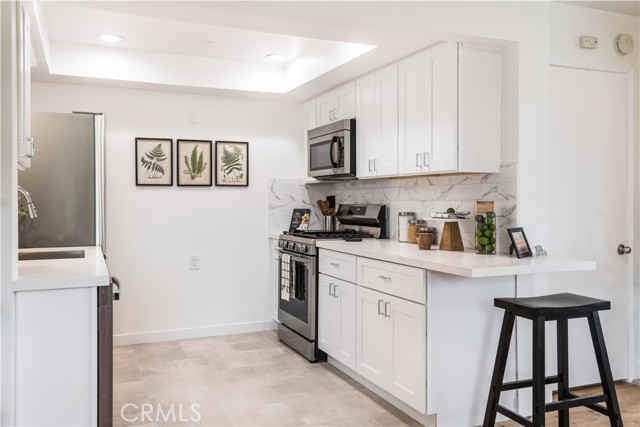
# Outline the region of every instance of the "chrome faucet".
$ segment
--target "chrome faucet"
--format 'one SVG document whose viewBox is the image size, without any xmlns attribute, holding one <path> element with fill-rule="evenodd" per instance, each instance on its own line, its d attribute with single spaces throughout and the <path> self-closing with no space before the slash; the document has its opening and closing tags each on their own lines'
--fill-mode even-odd
<svg viewBox="0 0 640 427">
<path fill-rule="evenodd" d="M 25 198 L 27 203 L 27 208 L 28 214 L 31 219 L 36 218 L 38 215 L 34 204 L 30 194 L 29 193 L 29 192 L 24 189 L 20 186 L 18 185 L 17 190 L 18 188 L 18 192 L 22 194 Z"/>
</svg>

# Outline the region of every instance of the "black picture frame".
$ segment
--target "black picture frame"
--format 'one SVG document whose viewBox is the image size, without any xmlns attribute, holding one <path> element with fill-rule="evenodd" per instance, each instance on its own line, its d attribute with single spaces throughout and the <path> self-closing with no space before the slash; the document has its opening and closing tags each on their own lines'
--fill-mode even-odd
<svg viewBox="0 0 640 427">
<path fill-rule="evenodd" d="M 136 186 L 173 186 L 173 139 L 163 138 L 151 138 L 135 137 L 135 156 Z"/>
<path fill-rule="evenodd" d="M 227 141 L 216 141 L 215 146 L 215 186 L 243 187 L 248 187 L 249 183 L 249 142 Z M 233 159 L 229 158 L 233 155 Z"/>
<path fill-rule="evenodd" d="M 518 258 L 532 257 L 533 254 L 525 233 L 522 227 L 516 227 L 507 229 L 511 242 L 510 255 L 514 252 Z"/>
<path fill-rule="evenodd" d="M 212 140 L 177 139 L 177 146 L 176 167 L 177 183 L 178 186 L 201 186 L 212 187 Z M 202 170 L 196 170 L 201 160 L 202 162 Z M 194 149 L 196 153 L 195 160 L 193 156 Z"/>
</svg>

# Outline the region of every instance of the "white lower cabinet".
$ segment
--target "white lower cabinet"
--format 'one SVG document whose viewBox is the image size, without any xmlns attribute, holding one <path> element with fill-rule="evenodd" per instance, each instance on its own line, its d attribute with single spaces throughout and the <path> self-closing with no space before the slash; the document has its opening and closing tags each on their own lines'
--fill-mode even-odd
<svg viewBox="0 0 640 427">
<path fill-rule="evenodd" d="M 319 309 L 318 340 L 318 347 L 332 357 L 351 369 L 355 370 L 356 324 L 356 285 L 328 276 L 324 274 L 319 274 L 319 286 L 318 305 Z"/>
<path fill-rule="evenodd" d="M 357 359 L 356 371 L 365 378 L 377 385 L 420 412 L 425 414 L 426 406 L 426 309 L 423 305 L 359 286 L 357 287 L 356 326 L 357 345 L 356 350 Z"/>
</svg>

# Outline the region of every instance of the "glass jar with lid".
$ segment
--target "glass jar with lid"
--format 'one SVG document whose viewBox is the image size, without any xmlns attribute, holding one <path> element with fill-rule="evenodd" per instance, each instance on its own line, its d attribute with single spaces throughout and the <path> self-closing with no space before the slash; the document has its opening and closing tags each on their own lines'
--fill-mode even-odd
<svg viewBox="0 0 640 427">
<path fill-rule="evenodd" d="M 475 252 L 478 254 L 496 254 L 496 243 L 497 227 L 493 201 L 476 201 L 476 212 L 475 219 L 476 223 L 475 232 Z"/>
<path fill-rule="evenodd" d="M 427 225 L 425 220 L 418 219 L 408 220 L 408 243 L 411 243 L 416 244 L 417 242 L 417 237 L 418 229 Z"/>
<path fill-rule="evenodd" d="M 415 219 L 415 212 L 398 212 L 398 242 L 408 242 L 408 232 L 409 226 L 408 222 Z"/>
</svg>

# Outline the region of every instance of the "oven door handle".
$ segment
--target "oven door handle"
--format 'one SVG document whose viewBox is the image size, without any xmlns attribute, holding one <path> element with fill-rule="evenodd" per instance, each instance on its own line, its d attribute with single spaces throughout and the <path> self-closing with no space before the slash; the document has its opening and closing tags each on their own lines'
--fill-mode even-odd
<svg viewBox="0 0 640 427">
<path fill-rule="evenodd" d="M 334 150 L 336 146 L 339 142 L 339 140 L 337 136 L 333 136 L 330 145 L 330 161 L 331 163 L 333 168 L 338 168 L 339 166 L 337 162 L 335 160 L 334 154 Z"/>
<path fill-rule="evenodd" d="M 291 257 L 291 261 L 293 261 L 301 263 L 308 265 L 313 265 L 312 262 L 313 258 L 301 257 L 282 251 L 279 251 L 281 255 L 283 254 L 290 255 Z"/>
</svg>

